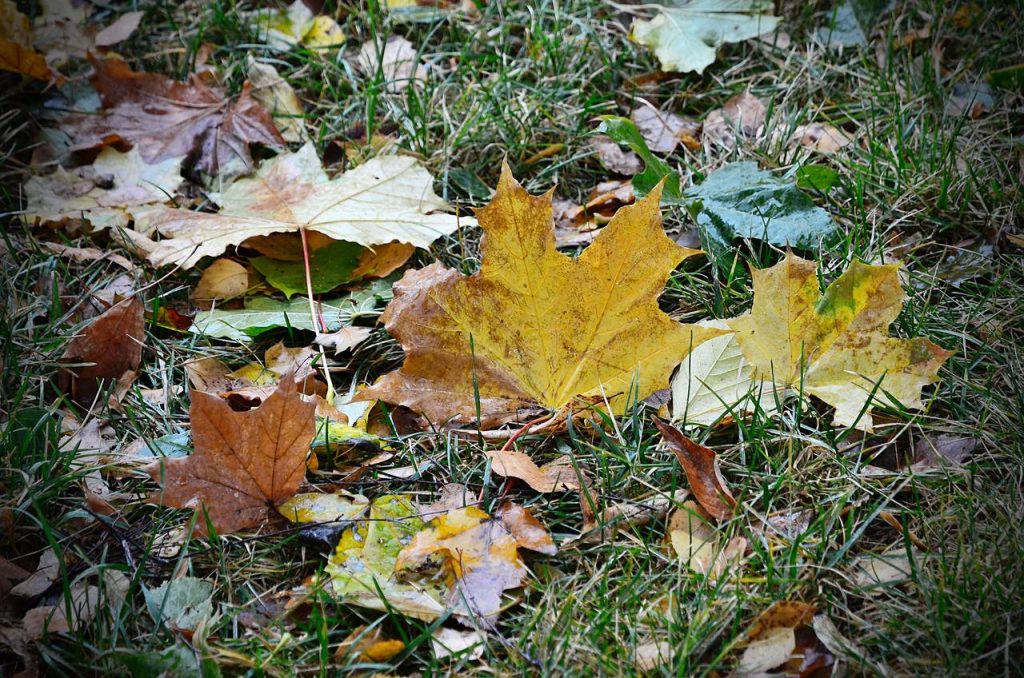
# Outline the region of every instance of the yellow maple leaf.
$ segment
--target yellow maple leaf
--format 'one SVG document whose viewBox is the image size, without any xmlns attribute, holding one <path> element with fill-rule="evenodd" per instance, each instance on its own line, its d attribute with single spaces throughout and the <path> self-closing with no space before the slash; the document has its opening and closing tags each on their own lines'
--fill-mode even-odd
<svg viewBox="0 0 1024 678">
<path fill-rule="evenodd" d="M 660 188 L 633 206 L 621 209 L 593 243 L 575 260 L 555 250 L 551 193 L 533 197 L 515 181 L 506 165 L 491 203 L 476 213 L 484 233 L 482 269 L 468 277 L 438 264 L 407 273 L 395 287 L 395 296 L 382 317 L 389 332 L 401 342 L 407 355 L 403 366 L 357 396 L 408 406 L 436 422 L 475 420 L 477 391 L 483 420 L 493 425 L 528 407 L 561 408 L 578 396 L 605 396 L 618 414 L 630 403 L 666 386 L 680 355 L 722 331 L 677 323 L 659 309 L 657 300 L 673 267 L 698 252 L 675 245 L 663 232 L 659 208 Z"/>
<path fill-rule="evenodd" d="M 770 268 L 753 271 L 754 300 L 751 312 L 727 321 L 745 357 L 754 366 L 754 379 L 773 384 L 776 389 L 801 390 L 815 396 L 836 408 L 834 424 L 872 430 L 871 405 L 891 402 L 887 395 L 909 408 L 920 408 L 922 387 L 937 380 L 937 370 L 951 354 L 925 338 L 902 339 L 888 336 L 888 326 L 898 317 L 906 297 L 899 280 L 897 265 L 868 265 L 856 261 L 821 294 L 815 264 L 789 253 L 783 261 Z"/>
</svg>

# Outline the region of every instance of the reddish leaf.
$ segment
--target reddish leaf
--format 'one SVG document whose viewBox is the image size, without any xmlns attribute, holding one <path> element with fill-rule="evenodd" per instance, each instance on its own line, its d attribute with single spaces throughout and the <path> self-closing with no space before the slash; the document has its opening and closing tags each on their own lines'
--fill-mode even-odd
<svg viewBox="0 0 1024 678">
<path fill-rule="evenodd" d="M 108 145 L 131 145 L 137 147 L 145 160 L 151 163 L 174 156 L 188 156 L 198 170 L 215 175 L 232 161 L 239 162 L 244 172 L 253 166 L 248 144 L 257 143 L 282 149 L 285 144 L 270 114 L 251 97 L 251 84 L 246 83 L 238 100 L 233 103 L 225 99 L 222 92 L 209 86 L 195 74 L 186 82 L 178 82 L 158 74 L 132 71 L 125 62 L 117 59 L 98 59 L 90 54 L 89 59 L 95 70 L 91 80 L 101 96 L 107 114 L 79 118 L 69 125 L 76 144 L 73 151 Z"/>
<path fill-rule="evenodd" d="M 719 469 L 718 459 L 713 451 L 692 441 L 671 425 L 655 420 L 655 424 L 675 454 L 677 459 L 684 469 L 689 483 L 696 499 L 717 520 L 725 520 L 732 516 L 736 502 L 725 483 Z"/>
<path fill-rule="evenodd" d="M 306 455 L 315 432 L 315 403 L 302 397 L 298 392 L 295 380 L 290 374 L 283 377 L 277 389 L 256 409 L 238 412 L 217 395 L 193 391 L 190 413 L 194 451 L 189 457 L 165 460 L 149 467 L 150 476 L 162 482 L 163 488 L 149 497 L 152 502 L 176 508 L 206 508 L 215 529 L 222 535 L 262 524 L 271 508 L 294 495 L 304 479 Z M 206 533 L 205 522 L 201 518 L 195 526 L 199 536 Z"/>
<path fill-rule="evenodd" d="M 145 327 L 142 301 L 136 296 L 115 304 L 99 316 L 68 344 L 62 360 L 66 362 L 87 364 L 79 367 L 68 367 L 58 378 L 59 386 L 77 402 L 85 406 L 89 406 L 99 391 L 100 379 L 117 379 L 127 372 L 136 370 L 140 366 Z"/>
</svg>

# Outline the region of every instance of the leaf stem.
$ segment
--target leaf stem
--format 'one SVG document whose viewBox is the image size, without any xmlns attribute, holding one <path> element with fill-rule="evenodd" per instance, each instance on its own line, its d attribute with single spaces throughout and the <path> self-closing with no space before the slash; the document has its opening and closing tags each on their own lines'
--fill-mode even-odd
<svg viewBox="0 0 1024 678">
<path fill-rule="evenodd" d="M 318 339 L 322 333 L 326 333 L 328 329 L 321 315 L 317 313 L 313 297 L 313 289 L 311 277 L 311 266 L 306 231 L 303 227 L 299 231 L 302 245 L 304 270 L 307 293 L 312 323 Z M 333 406 L 336 394 L 328 368 L 326 355 L 323 345 L 318 343 L 321 360 L 321 365 L 327 385 L 327 393 L 326 400 Z"/>
</svg>

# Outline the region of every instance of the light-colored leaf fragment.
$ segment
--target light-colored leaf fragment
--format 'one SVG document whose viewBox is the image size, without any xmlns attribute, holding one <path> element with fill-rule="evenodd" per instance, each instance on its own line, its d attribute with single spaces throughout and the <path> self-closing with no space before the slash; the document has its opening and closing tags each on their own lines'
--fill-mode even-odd
<svg viewBox="0 0 1024 678">
<path fill-rule="evenodd" d="M 316 342 L 322 346 L 329 349 L 333 349 L 335 356 L 340 355 L 346 351 L 351 350 L 364 341 L 372 334 L 373 329 L 365 327 L 343 327 L 333 332 L 327 333 L 319 333 L 316 338 Z"/>
<path fill-rule="evenodd" d="M 634 21 L 630 39 L 654 49 L 664 71 L 701 73 L 716 60 L 716 49 L 722 44 L 740 42 L 770 33 L 776 29 L 780 18 L 771 15 L 772 3 L 761 0 L 693 0 L 673 6 L 654 5 L 660 12 L 651 20 Z"/>
<path fill-rule="evenodd" d="M 481 657 L 485 649 L 486 636 L 478 630 L 459 630 L 446 627 L 441 627 L 433 631 L 431 645 L 436 659 L 443 660 L 451 658 L 466 661 L 475 661 Z"/>
<path fill-rule="evenodd" d="M 851 138 L 841 130 L 828 123 L 813 123 L 811 124 L 798 126 L 794 131 L 791 137 L 791 142 L 798 143 L 802 146 L 826 155 L 835 154 L 851 142 Z"/>
<path fill-rule="evenodd" d="M 659 667 L 672 661 L 674 654 L 672 644 L 667 641 L 653 641 L 638 645 L 635 650 L 635 654 L 634 665 L 638 671 L 646 672 L 655 670 Z"/>
<path fill-rule="evenodd" d="M 388 330 L 402 343 L 407 355 L 401 370 L 386 375 L 356 398 L 382 400 L 409 407 L 435 422 L 476 420 L 478 394 L 482 418 L 488 422 L 511 419 L 524 409 L 538 406 L 557 411 L 581 396 L 606 397 L 613 412 L 622 412 L 633 397 L 644 398 L 665 383 L 678 357 L 720 331 L 676 323 L 658 308 L 657 299 L 671 270 L 683 259 L 696 253 L 674 244 L 662 231 L 658 189 L 634 206 L 622 208 L 593 243 L 575 260 L 557 251 L 553 237 L 551 195 L 532 197 L 513 179 L 506 165 L 493 200 L 477 212 L 484 230 L 482 269 L 470 277 L 438 264 L 407 273 L 395 286 L 395 299 L 381 316 Z"/>
<path fill-rule="evenodd" d="M 138 27 L 145 13 L 140 11 L 126 13 L 122 15 L 112 23 L 95 35 L 94 42 L 97 47 L 108 47 L 121 42 L 129 38 L 135 31 Z"/>
<path fill-rule="evenodd" d="M 276 506 L 277 511 L 283 516 L 292 522 L 305 523 L 350 522 L 362 516 L 368 508 L 368 500 L 360 495 L 353 495 L 343 492 L 329 494 L 319 493 L 301 493 L 296 495 Z"/>
<path fill-rule="evenodd" d="M 687 424 L 710 425 L 728 414 L 733 418 L 753 411 L 758 406 L 767 416 L 777 412 L 775 395 L 768 384 L 753 380 L 754 367 L 744 358 L 734 333 L 730 331 L 706 341 L 692 350 L 683 361 L 672 380 L 672 420 Z M 729 330 L 725 321 L 713 320 L 697 323 L 708 327 Z"/>
<path fill-rule="evenodd" d="M 652 152 L 665 154 L 673 152 L 678 144 L 682 142 L 691 147 L 696 144 L 701 127 L 699 123 L 681 117 L 669 111 L 661 111 L 649 105 L 642 105 L 634 109 L 631 114 L 631 118 Z"/>
<path fill-rule="evenodd" d="M 254 236 L 304 229 L 365 246 L 380 245 L 396 241 L 426 248 L 438 237 L 454 232 L 459 225 L 471 226 L 475 221 L 443 213 L 449 206 L 432 191 L 433 178 L 415 159 L 403 156 L 378 157 L 333 179 L 327 176 L 312 144 L 306 144 L 298 152 L 281 154 L 263 164 L 256 175 L 237 180 L 223 192 L 209 195 L 220 208 L 218 213 L 204 213 L 183 209 L 162 208 L 150 210 L 136 217 L 147 228 L 157 230 L 166 237 L 148 258 L 157 266 L 171 264 L 191 267 L 204 256 L 213 256 Z"/>
<path fill-rule="evenodd" d="M 193 631 L 213 615 L 212 597 L 214 586 L 208 581 L 186 576 L 165 581 L 155 589 L 143 588 L 147 609 L 154 622 L 165 625 L 173 631 Z"/>
<path fill-rule="evenodd" d="M 288 82 L 281 77 L 273 65 L 255 61 L 250 55 L 247 76 L 253 86 L 252 95 L 274 117 L 283 138 L 289 142 L 304 142 L 307 136 L 303 122 L 304 108 L 295 91 Z"/>
<path fill-rule="evenodd" d="M 60 566 L 58 556 L 51 548 L 47 548 L 40 556 L 37 568 L 28 578 L 11 588 L 10 593 L 21 598 L 33 598 L 45 592 L 60 577 Z"/>
<path fill-rule="evenodd" d="M 170 157 L 150 164 L 143 160 L 138 150 L 133 148 L 124 154 L 112 148 L 104 148 L 91 165 L 69 171 L 59 166 L 53 174 L 32 177 L 23 185 L 28 204 L 22 218 L 27 223 L 60 223 L 75 219 L 87 221 L 95 231 L 111 228 L 126 227 L 137 209 L 142 206 L 163 203 L 171 199 L 184 179 L 180 171 L 184 156 Z"/>
<path fill-rule="evenodd" d="M 814 262 L 789 254 L 774 267 L 754 271 L 754 305 L 750 313 L 728 321 L 747 360 L 754 366 L 756 379 L 771 382 L 776 390 L 786 389 L 811 394 L 836 408 L 834 423 L 838 426 L 853 426 L 870 432 L 872 425 L 871 410 L 874 403 L 888 404 L 890 396 L 906 408 L 921 408 L 921 389 L 936 380 L 939 367 L 951 354 L 925 338 L 903 339 L 888 336 L 888 327 L 901 311 L 906 296 L 900 284 L 898 265 L 872 266 L 856 261 L 821 294 Z"/>
<path fill-rule="evenodd" d="M 244 295 L 249 288 L 248 270 L 238 262 L 225 258 L 219 258 L 211 263 L 204 271 L 192 295 L 197 302 L 208 302 L 235 298 Z"/>
<path fill-rule="evenodd" d="M 787 662 L 796 648 L 796 640 L 793 628 L 785 627 L 778 627 L 772 629 L 762 638 L 749 644 L 744 650 L 736 670 L 736 675 L 744 677 L 760 676 Z"/>
<path fill-rule="evenodd" d="M 358 59 L 360 67 L 366 74 L 373 76 L 379 67 L 385 82 L 385 88 L 392 93 L 401 93 L 411 84 L 418 84 L 424 82 L 427 76 L 426 70 L 419 61 L 415 47 L 406 38 L 393 35 L 387 38 L 382 51 L 376 41 L 368 41 L 361 48 Z"/>
<path fill-rule="evenodd" d="M 498 450 L 486 450 L 485 454 L 492 462 L 492 471 L 503 477 L 521 479 L 537 492 L 546 493 L 581 489 L 575 469 L 568 457 L 561 457 L 540 468 L 524 453 L 515 449 L 500 449 Z"/>
</svg>

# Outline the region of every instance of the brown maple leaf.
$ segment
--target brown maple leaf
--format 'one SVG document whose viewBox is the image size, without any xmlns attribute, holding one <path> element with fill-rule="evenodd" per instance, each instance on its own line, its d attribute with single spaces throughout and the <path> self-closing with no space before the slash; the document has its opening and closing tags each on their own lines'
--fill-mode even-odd
<svg viewBox="0 0 1024 678">
<path fill-rule="evenodd" d="M 58 385 L 64 391 L 70 394 L 73 400 L 84 406 L 89 406 L 99 391 L 100 379 L 118 379 L 127 372 L 136 370 L 140 365 L 145 334 L 144 310 L 141 300 L 137 296 L 124 300 L 110 307 L 70 341 L 62 358 L 62 362 L 79 364 L 79 366 L 69 367 L 58 376 Z"/>
<path fill-rule="evenodd" d="M 190 413 L 194 451 L 189 457 L 164 460 L 150 466 L 148 470 L 152 477 L 162 483 L 162 489 L 151 495 L 150 501 L 169 507 L 205 509 L 218 534 L 226 534 L 262 524 L 273 506 L 285 501 L 296 493 L 304 478 L 306 456 L 315 432 L 315 403 L 300 396 L 293 374 L 282 378 L 279 386 L 258 408 L 242 412 L 234 411 L 229 403 L 215 394 L 193 391 Z M 196 524 L 196 534 L 206 535 L 206 523 L 201 517 Z"/>
<path fill-rule="evenodd" d="M 133 71 L 125 62 L 118 59 L 100 59 L 90 55 L 89 60 L 95 69 L 91 80 L 101 97 L 106 114 L 81 117 L 69 122 L 68 126 L 75 144 L 71 150 L 83 150 L 107 145 L 136 146 L 146 162 L 152 163 L 175 156 L 186 156 L 195 169 L 213 175 L 235 162 L 242 172 L 249 172 L 253 166 L 248 144 L 257 143 L 281 149 L 286 145 L 271 116 L 251 95 L 251 84 L 246 82 L 235 103 L 225 99 L 223 93 L 193 74 L 187 82 L 179 82 L 159 74 Z"/>
</svg>

